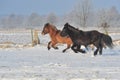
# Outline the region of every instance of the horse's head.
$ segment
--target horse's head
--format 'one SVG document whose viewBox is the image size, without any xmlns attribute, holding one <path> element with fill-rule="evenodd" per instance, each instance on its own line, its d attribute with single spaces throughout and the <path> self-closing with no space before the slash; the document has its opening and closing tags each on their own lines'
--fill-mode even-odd
<svg viewBox="0 0 120 80">
<path fill-rule="evenodd" d="M 44 27 L 42 31 L 43 36 L 44 35 L 48 33 L 49 33 L 49 25 L 51 24 L 47 23 L 44 25 Z"/>
<path fill-rule="evenodd" d="M 63 27 L 62 31 L 60 35 L 64 37 L 67 36 L 68 36 L 68 30 L 67 32 L 69 24 L 70 23 L 66 23 L 64 26 L 64 29 Z"/>
<path fill-rule="evenodd" d="M 56 27 L 53 25 L 49 23 L 46 23 L 44 26 L 42 33 L 44 35 L 48 33 L 56 33 L 56 31 L 58 31 Z"/>
</svg>

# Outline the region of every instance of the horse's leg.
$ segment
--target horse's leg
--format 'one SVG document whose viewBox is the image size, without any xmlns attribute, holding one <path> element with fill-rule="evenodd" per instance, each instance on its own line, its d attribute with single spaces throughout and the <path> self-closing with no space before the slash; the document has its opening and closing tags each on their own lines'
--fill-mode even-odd
<svg viewBox="0 0 120 80">
<path fill-rule="evenodd" d="M 77 51 L 84 53 L 87 53 L 83 50 L 79 48 L 81 48 L 81 45 L 78 45 L 77 47 Z"/>
<path fill-rule="evenodd" d="M 99 41 L 95 42 L 94 44 L 96 47 L 97 48 L 94 53 L 94 56 L 96 56 L 100 48 L 101 43 L 99 43 Z M 102 51 L 101 49 L 100 51 Z"/>
<path fill-rule="evenodd" d="M 67 44 L 67 48 L 66 48 L 62 51 L 64 52 L 72 46 L 69 44 Z"/>
<path fill-rule="evenodd" d="M 94 51 L 94 56 L 96 56 L 99 50 L 99 48 L 98 46 L 95 52 Z"/>
<path fill-rule="evenodd" d="M 76 47 L 78 46 L 74 44 L 73 44 L 71 48 L 75 53 L 77 53 L 77 48 Z M 76 48 L 76 49 L 75 49 L 75 48 Z"/>
<path fill-rule="evenodd" d="M 49 51 L 51 47 L 50 46 L 52 42 L 50 41 L 48 44 L 47 48 L 48 48 Z"/>
<path fill-rule="evenodd" d="M 54 46 L 58 43 L 52 42 L 52 46 L 54 49 L 58 49 L 58 47 Z"/>
<path fill-rule="evenodd" d="M 99 54 L 102 55 L 102 50 L 104 45 L 102 44 L 100 44 L 100 47 Z"/>
<path fill-rule="evenodd" d="M 88 45 L 85 45 L 86 50 L 90 50 L 88 48 Z"/>
</svg>

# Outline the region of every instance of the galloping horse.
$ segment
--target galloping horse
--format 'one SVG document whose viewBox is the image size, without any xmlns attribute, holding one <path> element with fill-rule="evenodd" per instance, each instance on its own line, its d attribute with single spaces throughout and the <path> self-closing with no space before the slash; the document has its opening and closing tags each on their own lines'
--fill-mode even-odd
<svg viewBox="0 0 120 80">
<path fill-rule="evenodd" d="M 66 48 L 62 51 L 64 52 L 71 47 L 72 42 L 69 36 L 65 37 L 63 37 L 60 35 L 61 31 L 59 30 L 53 25 L 49 23 L 46 23 L 44 26 L 42 33 L 43 35 L 48 34 L 49 34 L 49 35 L 51 39 L 51 40 L 48 44 L 48 51 L 51 47 L 51 45 L 54 49 L 58 49 L 58 47 L 56 47 L 56 44 L 59 43 L 67 44 L 67 48 Z"/>
<path fill-rule="evenodd" d="M 99 32 L 95 30 L 89 31 L 85 31 L 79 30 L 75 28 L 67 23 L 63 26 L 65 27 L 62 29 L 61 36 L 63 36 L 63 37 L 67 35 L 69 35 L 73 43 L 72 47 L 71 47 L 74 52 L 80 51 L 79 52 L 85 53 L 85 51 L 79 48 L 81 48 L 81 45 L 88 46 L 89 44 L 93 44 L 97 48 L 94 53 L 94 56 L 97 55 L 98 50 L 101 56 L 102 52 L 102 49 L 104 45 L 106 45 L 110 48 L 112 48 L 113 44 L 112 42 L 112 38 L 109 36 Z M 76 48 L 77 45 L 77 50 Z"/>
</svg>

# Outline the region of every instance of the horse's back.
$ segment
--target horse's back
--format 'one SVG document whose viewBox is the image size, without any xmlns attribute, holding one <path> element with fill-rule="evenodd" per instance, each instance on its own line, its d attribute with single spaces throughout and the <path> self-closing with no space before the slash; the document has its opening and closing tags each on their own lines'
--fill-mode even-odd
<svg viewBox="0 0 120 80">
<path fill-rule="evenodd" d="M 60 34 L 61 30 L 57 30 L 56 33 L 56 34 Z"/>
<path fill-rule="evenodd" d="M 93 37 L 100 36 L 100 32 L 96 31 L 98 30 L 85 31 L 81 31 L 80 29 L 80 35 L 82 35 L 84 37 L 89 37 L 87 38 Z"/>
<path fill-rule="evenodd" d="M 55 38 L 56 36 L 56 40 L 60 43 L 63 43 L 72 44 L 72 41 L 70 37 L 69 36 L 63 37 L 60 35 L 61 31 L 62 30 L 58 30 L 56 33 Z"/>
</svg>

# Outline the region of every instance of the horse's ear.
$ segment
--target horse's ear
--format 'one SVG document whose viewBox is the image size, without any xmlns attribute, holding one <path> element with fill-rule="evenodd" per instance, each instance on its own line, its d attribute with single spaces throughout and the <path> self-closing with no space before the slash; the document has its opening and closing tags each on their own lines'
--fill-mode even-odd
<svg viewBox="0 0 120 80">
<path fill-rule="evenodd" d="M 47 26 L 51 23 L 46 23 L 45 26 Z"/>
<path fill-rule="evenodd" d="M 66 26 L 70 25 L 69 24 L 68 21 L 65 25 Z"/>
<path fill-rule="evenodd" d="M 68 21 L 66 24 L 67 25 L 69 25 Z"/>
</svg>

